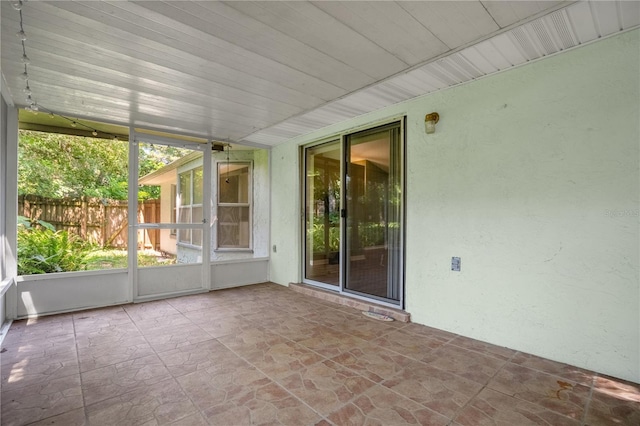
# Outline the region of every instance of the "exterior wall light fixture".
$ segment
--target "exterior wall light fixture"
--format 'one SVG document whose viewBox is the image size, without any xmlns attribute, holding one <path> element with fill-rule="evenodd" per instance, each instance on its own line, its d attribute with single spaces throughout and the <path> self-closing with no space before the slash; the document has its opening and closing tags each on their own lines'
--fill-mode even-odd
<svg viewBox="0 0 640 426">
<path fill-rule="evenodd" d="M 439 115 L 436 111 L 431 113 L 426 115 L 425 118 L 425 131 L 428 135 L 429 134 L 435 133 L 435 126 L 436 124 L 439 120 Z"/>
</svg>

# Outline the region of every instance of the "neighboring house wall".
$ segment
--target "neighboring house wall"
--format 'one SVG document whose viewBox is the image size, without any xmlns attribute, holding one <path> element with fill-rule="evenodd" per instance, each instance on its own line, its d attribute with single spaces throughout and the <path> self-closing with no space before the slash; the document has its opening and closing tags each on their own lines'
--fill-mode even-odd
<svg viewBox="0 0 640 426">
<path fill-rule="evenodd" d="M 160 189 L 162 195 L 160 199 L 161 205 L 161 217 L 160 221 L 163 223 L 173 223 L 173 212 L 171 194 L 172 194 L 171 187 L 176 185 L 177 176 L 173 182 L 160 184 Z M 160 229 L 160 250 L 174 255 L 177 254 L 176 246 L 177 238 L 175 234 L 171 236 L 171 230 L 167 229 Z"/>
<path fill-rule="evenodd" d="M 634 381 L 640 383 L 639 169 L 640 29 L 470 83 L 399 104 L 292 140 L 272 150 L 272 243 L 278 250 L 271 254 L 270 280 L 283 284 L 300 281 L 300 145 L 389 117 L 407 115 L 407 169 L 406 308 L 415 322 Z M 434 110 L 441 115 L 435 134 L 424 134 L 424 115 Z M 451 256 L 462 257 L 462 271 L 450 271 Z"/>
<path fill-rule="evenodd" d="M 253 166 L 252 175 L 252 248 L 244 250 L 216 250 L 217 233 L 216 220 L 216 209 L 218 196 L 217 179 L 217 164 L 227 162 L 227 152 L 216 152 L 212 154 L 212 163 L 211 198 L 212 202 L 211 221 L 211 261 L 225 261 L 269 257 L 269 215 L 270 211 L 269 196 L 270 185 L 269 176 L 269 152 L 263 149 L 253 150 L 232 150 L 229 156 L 229 161 L 251 162 Z M 178 263 L 192 263 L 200 261 L 201 252 L 199 248 L 178 243 L 177 248 Z M 162 197 L 162 222 L 171 223 L 171 191 L 170 184 L 161 185 Z M 169 235 L 169 230 L 163 230 L 161 241 L 161 249 L 172 254 L 176 252 L 176 238 Z M 181 173 L 202 165 L 202 158 L 180 166 L 177 171 L 176 178 Z"/>
</svg>

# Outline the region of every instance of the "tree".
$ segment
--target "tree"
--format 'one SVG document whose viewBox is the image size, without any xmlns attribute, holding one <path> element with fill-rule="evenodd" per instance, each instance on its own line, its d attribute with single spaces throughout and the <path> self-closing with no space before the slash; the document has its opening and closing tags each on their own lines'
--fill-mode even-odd
<svg viewBox="0 0 640 426">
<path fill-rule="evenodd" d="M 127 142 L 82 137 L 30 131 L 20 131 L 18 154 L 18 194 L 32 194 L 54 198 L 87 196 L 114 199 L 126 199 L 127 194 L 128 158 Z"/>
<path fill-rule="evenodd" d="M 50 198 L 77 197 L 85 196 L 121 200 L 127 199 L 128 177 L 128 142 L 21 130 L 19 135 L 18 158 L 18 194 L 32 194 Z M 173 147 L 144 145 L 139 154 L 140 176 L 150 173 L 183 156 L 188 150 Z M 160 198 L 159 187 L 140 187 L 139 198 Z"/>
<path fill-rule="evenodd" d="M 151 144 L 143 143 L 139 145 L 139 177 L 144 176 L 167 165 L 176 160 L 188 154 L 191 151 L 187 149 L 161 145 L 159 146 Z M 160 187 L 156 186 L 143 185 L 139 187 L 138 198 L 142 200 L 147 199 L 158 199 L 160 196 Z"/>
</svg>

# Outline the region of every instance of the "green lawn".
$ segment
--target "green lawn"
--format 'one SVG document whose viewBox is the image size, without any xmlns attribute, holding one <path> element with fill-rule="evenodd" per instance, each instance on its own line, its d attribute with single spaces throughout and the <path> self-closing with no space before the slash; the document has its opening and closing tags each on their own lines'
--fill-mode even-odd
<svg viewBox="0 0 640 426">
<path fill-rule="evenodd" d="M 127 268 L 128 260 L 127 250 L 109 249 L 103 249 L 92 252 L 88 256 L 89 263 L 87 269 L 90 270 L 110 269 L 121 268 Z M 155 266 L 175 264 L 176 260 L 175 256 L 169 255 L 164 255 L 159 252 L 147 250 L 138 252 L 138 266 Z"/>
</svg>

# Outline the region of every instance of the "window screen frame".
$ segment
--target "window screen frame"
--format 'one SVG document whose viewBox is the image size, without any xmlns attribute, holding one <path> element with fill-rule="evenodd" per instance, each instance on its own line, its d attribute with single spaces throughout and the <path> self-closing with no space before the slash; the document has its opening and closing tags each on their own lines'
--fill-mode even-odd
<svg viewBox="0 0 640 426">
<path fill-rule="evenodd" d="M 185 170 L 177 174 L 176 197 L 182 201 L 183 200 L 180 181 L 181 176 L 189 174 L 189 204 L 176 203 L 175 218 L 176 223 L 198 223 L 193 221 L 193 214 L 194 208 L 200 208 L 204 214 L 204 205 L 202 202 L 198 203 L 194 203 L 195 198 L 195 178 L 197 169 L 203 170 L 203 165 L 199 165 L 188 170 Z M 177 244 L 180 245 L 189 247 L 202 248 L 203 245 L 202 236 L 199 244 L 193 243 L 193 229 L 184 230 L 179 230 L 176 234 Z M 180 210 L 184 208 L 188 208 L 189 214 L 189 222 L 181 222 L 180 215 Z M 180 232 L 188 232 L 189 237 L 187 242 L 180 239 Z M 200 193 L 200 198 L 203 196 Z"/>
<path fill-rule="evenodd" d="M 226 252 L 237 251 L 252 252 L 253 248 L 253 186 L 254 166 L 253 161 L 245 160 L 235 160 L 233 161 L 219 161 L 216 165 L 216 184 L 217 188 L 215 201 L 216 203 L 216 233 L 214 252 Z M 220 219 L 220 207 L 248 207 L 248 244 L 245 246 L 229 247 L 231 246 L 220 246 L 220 228 L 221 224 Z M 222 192 L 220 186 L 224 184 L 222 182 L 225 178 L 226 169 L 227 165 L 242 165 L 247 166 L 248 173 L 247 186 L 247 202 L 229 203 L 220 201 Z"/>
</svg>

